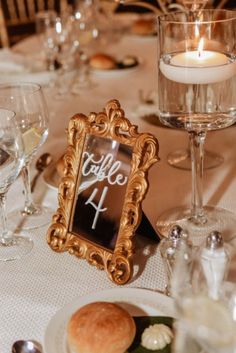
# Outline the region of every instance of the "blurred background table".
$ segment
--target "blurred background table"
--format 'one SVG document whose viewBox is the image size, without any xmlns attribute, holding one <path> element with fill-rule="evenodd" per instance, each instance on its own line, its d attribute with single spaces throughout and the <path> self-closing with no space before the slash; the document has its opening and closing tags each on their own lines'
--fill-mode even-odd
<svg viewBox="0 0 236 353">
<path fill-rule="evenodd" d="M 113 72 L 91 73 L 95 86 L 89 90 L 81 90 L 78 95 L 69 94 L 60 100 L 55 100 L 53 90 L 45 86 L 44 90 L 50 114 L 49 138 L 38 153 L 51 152 L 55 160 L 63 153 L 66 145 L 66 130 L 70 117 L 77 113 L 87 114 L 92 111 L 98 112 L 102 110 L 108 100 L 115 98 L 119 100 L 122 106 L 131 122 L 138 125 L 140 132 L 150 132 L 156 136 L 160 145 L 160 162 L 153 166 L 149 173 L 149 191 L 143 203 L 143 209 L 153 226 L 161 213 L 170 208 L 190 204 L 191 182 L 190 172 L 173 168 L 167 164 L 167 155 L 175 149 L 185 148 L 187 143 L 187 134 L 182 131 L 173 130 L 160 126 L 157 120 L 150 117 L 143 117 L 137 112 L 140 88 L 145 93 L 156 90 L 156 69 L 157 61 L 156 56 L 157 46 L 155 37 L 142 37 L 127 35 L 120 42 L 109 46 L 109 53 L 117 56 L 134 55 L 140 58 L 140 65 L 133 69 L 119 73 Z M 34 250 L 22 260 L 6 263 L 0 263 L 0 300 L 1 306 L 0 349 L 2 353 L 9 353 L 13 342 L 17 339 L 24 339 L 31 338 L 43 342 L 44 332 L 51 317 L 55 314 L 57 310 L 76 297 L 108 288 L 116 287 L 108 278 L 105 272 L 96 269 L 83 260 L 78 260 L 67 253 L 61 254 L 54 253 L 47 244 L 46 239 L 47 226 L 30 232 L 34 243 Z M 223 164 L 216 169 L 205 171 L 205 203 L 217 205 L 235 212 L 236 208 L 236 168 L 235 151 L 236 147 L 235 132 L 235 125 L 227 129 L 209 133 L 207 144 L 207 148 L 220 154 L 225 158 Z M 136 253 L 134 257 L 134 278 L 124 287 L 137 287 L 163 291 L 166 279 L 157 244 L 149 240 L 143 248 L 143 242 L 137 237 L 135 237 Z M 41 177 L 34 193 L 34 197 L 57 210 L 57 191 L 47 186 Z M 23 204 L 22 182 L 19 177 L 10 190 L 8 197 L 8 209 L 11 210 L 17 206 Z M 34 36 L 20 43 L 16 49 L 22 51 L 33 51 L 38 42 Z"/>
</svg>

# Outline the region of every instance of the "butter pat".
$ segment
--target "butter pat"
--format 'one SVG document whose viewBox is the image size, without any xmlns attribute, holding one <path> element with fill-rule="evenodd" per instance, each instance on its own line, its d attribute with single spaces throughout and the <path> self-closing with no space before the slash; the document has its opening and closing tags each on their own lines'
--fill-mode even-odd
<svg viewBox="0 0 236 353">
<path fill-rule="evenodd" d="M 153 324 L 155 325 L 151 325 L 147 328 L 144 331 L 141 338 L 141 345 L 145 348 L 151 350 L 158 350 L 162 349 L 168 344 L 170 344 L 173 338 L 173 333 L 171 329 L 167 326 L 163 324 Z"/>
</svg>

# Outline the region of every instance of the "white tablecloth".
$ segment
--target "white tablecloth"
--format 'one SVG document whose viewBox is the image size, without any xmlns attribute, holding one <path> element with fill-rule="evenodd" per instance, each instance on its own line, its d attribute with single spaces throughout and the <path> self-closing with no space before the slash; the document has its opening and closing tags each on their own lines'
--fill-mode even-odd
<svg viewBox="0 0 236 353">
<path fill-rule="evenodd" d="M 101 111 L 108 100 L 115 98 L 119 100 L 129 119 L 139 126 L 140 132 L 151 132 L 159 139 L 161 161 L 151 168 L 149 175 L 150 189 L 143 203 L 143 209 L 154 227 L 158 216 L 164 211 L 172 207 L 189 204 L 191 193 L 191 176 L 189 171 L 175 169 L 167 164 L 167 155 L 175 149 L 187 147 L 187 133 L 160 127 L 132 113 L 138 104 L 138 91 L 142 88 L 145 92 L 156 89 L 156 54 L 157 48 L 156 39 L 134 38 L 127 36 L 118 44 L 111 48 L 111 53 L 118 54 L 132 54 L 142 58 L 142 64 L 136 69 L 120 75 L 115 74 L 93 75 L 93 80 L 98 84 L 92 90 L 83 91 L 78 95 L 69 95 L 60 101 L 55 100 L 51 91 L 45 90 L 50 113 L 50 133 L 47 141 L 39 153 L 46 151 L 54 152 L 65 147 L 65 129 L 71 116 L 79 112 L 87 114 L 91 111 Z M 44 332 L 51 317 L 55 314 L 57 310 L 76 297 L 108 288 L 117 287 L 108 278 L 106 273 L 91 266 L 84 260 L 79 260 L 67 253 L 59 254 L 52 251 L 47 244 L 45 239 L 47 226 L 30 232 L 34 242 L 33 251 L 22 260 L 0 264 L 0 353 L 9 353 L 14 340 L 31 338 L 43 342 Z M 216 204 L 235 212 L 236 206 L 236 181 L 235 174 L 236 170 L 235 151 L 236 147 L 235 126 L 224 130 L 209 133 L 206 144 L 207 148 L 224 156 L 224 163 L 215 169 L 205 171 L 204 198 L 205 203 Z M 125 287 L 138 287 L 163 290 L 165 283 L 165 275 L 161 258 L 156 244 L 151 243 L 144 248 L 138 246 L 140 242 L 137 238 L 137 249 L 134 259 L 135 266 L 134 277 Z M 57 193 L 47 187 L 41 178 L 36 194 L 44 199 L 45 204 L 57 209 Z M 8 206 L 9 210 L 23 203 L 23 196 L 20 190 L 22 185 L 19 178 L 11 188 L 8 197 Z M 22 47 L 29 45 L 26 41 Z"/>
</svg>

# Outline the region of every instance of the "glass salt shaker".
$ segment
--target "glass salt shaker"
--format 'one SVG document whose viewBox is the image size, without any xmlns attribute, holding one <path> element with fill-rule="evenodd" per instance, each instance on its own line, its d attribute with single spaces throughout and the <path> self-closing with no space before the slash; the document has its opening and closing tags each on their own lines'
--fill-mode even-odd
<svg viewBox="0 0 236 353">
<path fill-rule="evenodd" d="M 229 257 L 221 234 L 217 231 L 212 231 L 207 237 L 204 245 L 201 251 L 200 256 L 200 260 L 205 278 L 207 286 L 208 294 L 211 298 L 215 300 L 219 299 L 221 287 L 224 279 L 229 261 Z"/>
</svg>

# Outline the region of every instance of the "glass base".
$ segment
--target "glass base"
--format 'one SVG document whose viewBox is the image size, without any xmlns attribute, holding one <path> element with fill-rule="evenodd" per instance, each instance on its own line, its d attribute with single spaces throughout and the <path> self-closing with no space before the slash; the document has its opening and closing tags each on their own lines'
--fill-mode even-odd
<svg viewBox="0 0 236 353">
<path fill-rule="evenodd" d="M 225 209 L 211 206 L 205 206 L 204 209 L 207 219 L 206 223 L 202 224 L 195 224 L 191 219 L 190 210 L 186 208 L 182 207 L 171 209 L 166 211 L 162 214 L 159 217 L 156 224 L 157 230 L 160 236 L 167 237 L 171 228 L 176 224 L 180 225 L 183 229 L 187 231 L 194 245 L 199 245 L 206 237 L 210 232 L 215 231 L 220 231 L 225 241 L 229 240 L 235 234 L 236 226 L 236 215 L 233 213 Z"/>
<path fill-rule="evenodd" d="M 81 95 L 81 92 L 86 89 L 87 90 L 89 90 L 97 87 L 97 85 L 93 80 L 89 79 L 87 80 L 82 80 L 80 81 L 78 80 L 73 84 L 71 89 L 70 92 L 73 95 Z"/>
<path fill-rule="evenodd" d="M 5 243 L 0 242 L 0 261 L 11 261 L 15 260 L 20 259 L 31 251 L 33 247 L 33 242 L 29 237 L 17 235 L 18 234 L 13 234 L 11 240 L 12 241 L 4 242 Z"/>
<path fill-rule="evenodd" d="M 176 168 L 186 170 L 191 170 L 191 159 L 190 150 L 186 149 L 180 149 L 170 153 L 167 157 L 167 160 L 170 165 Z M 204 169 L 209 169 L 217 167 L 223 163 L 224 159 L 223 157 L 213 152 L 206 150 L 205 149 L 204 156 Z"/>
<path fill-rule="evenodd" d="M 11 229 L 15 231 L 36 229 L 46 225 L 50 223 L 54 212 L 55 211 L 47 207 L 38 206 L 37 204 L 37 212 L 36 212 L 32 214 L 23 214 L 22 209 L 18 209 L 14 210 L 8 214 L 8 223 L 9 229 Z"/>
</svg>

